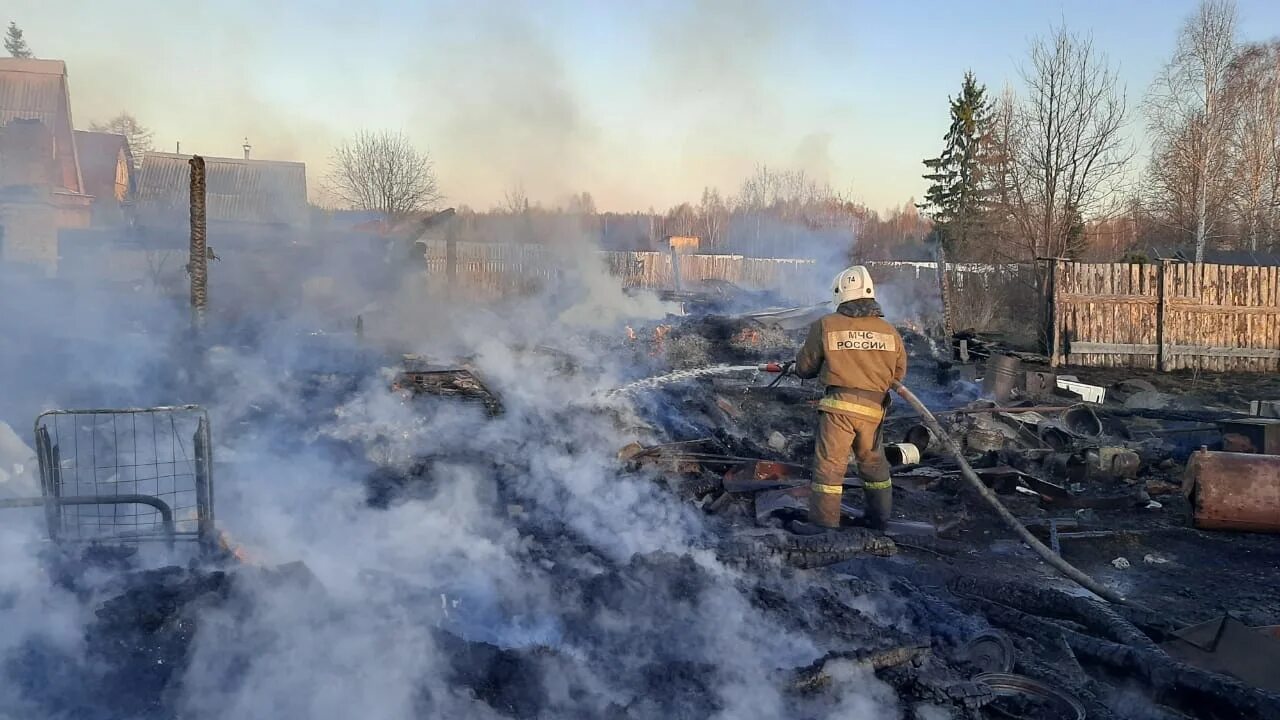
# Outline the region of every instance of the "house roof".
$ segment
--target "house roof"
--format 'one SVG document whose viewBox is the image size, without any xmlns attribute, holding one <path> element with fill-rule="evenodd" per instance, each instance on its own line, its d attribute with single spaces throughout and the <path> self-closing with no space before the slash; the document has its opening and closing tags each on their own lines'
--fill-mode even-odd
<svg viewBox="0 0 1280 720">
<path fill-rule="evenodd" d="M 126 136 L 116 134 L 76 130 L 75 135 L 77 153 L 81 167 L 81 172 L 86 192 L 99 198 L 110 198 L 114 194 L 118 165 L 123 152 L 125 165 L 131 168 L 132 160 Z"/>
<path fill-rule="evenodd" d="M 0 128 L 15 120 L 38 120 L 51 130 L 55 139 L 56 155 L 62 174 L 62 187 L 74 193 L 83 193 L 83 183 L 75 144 L 65 63 L 58 60 L 46 60 L 11 58 L 0 58 Z"/>
<path fill-rule="evenodd" d="M 207 218 L 211 221 L 238 222 L 295 226 L 305 225 L 308 216 L 305 164 L 293 162 L 205 157 Z M 139 211 L 145 223 L 187 223 L 189 209 L 190 155 L 154 152 L 145 154 L 137 179 L 136 195 Z"/>
<path fill-rule="evenodd" d="M 1235 250 L 1225 250 L 1206 248 L 1203 261 L 1213 264 L 1241 265 L 1250 266 L 1280 266 L 1280 254 L 1263 251 Z M 1147 255 L 1153 259 L 1162 259 L 1179 260 L 1191 262 L 1195 260 L 1195 253 L 1193 249 L 1176 247 L 1152 247 L 1148 249 Z"/>
</svg>

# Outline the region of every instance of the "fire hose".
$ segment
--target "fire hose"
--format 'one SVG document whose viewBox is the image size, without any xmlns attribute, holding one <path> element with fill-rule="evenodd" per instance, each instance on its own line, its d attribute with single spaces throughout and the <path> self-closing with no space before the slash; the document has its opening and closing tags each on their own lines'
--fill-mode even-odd
<svg viewBox="0 0 1280 720">
<path fill-rule="evenodd" d="M 985 485 L 967 462 L 960 448 L 943 428 L 933 413 L 905 386 L 895 380 L 891 386 L 907 403 L 913 407 L 948 452 L 956 461 L 963 477 L 1009 527 L 1046 562 L 1068 578 L 1096 595 L 1113 603 L 1138 605 L 1103 585 L 1068 562 L 1037 538 L 1005 507 L 992 490 Z M 777 373 L 778 377 L 770 386 L 776 385 L 792 368 L 792 363 L 770 363 L 760 366 L 760 371 Z"/>
<path fill-rule="evenodd" d="M 1032 534 L 1001 502 L 995 494 L 979 478 L 965 459 L 959 447 L 919 398 L 900 382 L 894 381 L 891 388 L 918 412 L 924 423 L 956 461 L 963 477 L 1009 527 L 1046 562 L 1072 581 L 1107 601 L 1142 608 L 1143 606 L 1104 586 L 1068 562 Z M 718 366 L 673 372 L 667 375 L 641 380 L 611 391 L 610 395 L 716 374 L 750 371 L 773 373 L 779 375 L 768 386 L 774 387 L 793 370 L 794 362 L 770 362 L 765 364 L 738 366 Z"/>
<path fill-rule="evenodd" d="M 1065 576 L 1096 595 L 1114 603 L 1135 605 L 1137 604 L 1101 584 L 1068 562 L 1038 539 L 1003 505 L 993 491 L 982 482 L 967 462 L 962 452 L 955 442 L 925 405 L 907 387 L 895 381 L 891 387 L 919 413 L 925 424 L 957 462 L 962 475 L 979 495 L 983 498 L 1008 526 L 1045 561 Z"/>
</svg>

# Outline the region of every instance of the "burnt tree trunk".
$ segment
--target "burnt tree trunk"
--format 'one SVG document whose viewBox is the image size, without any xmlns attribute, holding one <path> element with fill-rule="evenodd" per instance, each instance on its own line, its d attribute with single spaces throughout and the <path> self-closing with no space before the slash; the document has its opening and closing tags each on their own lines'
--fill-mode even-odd
<svg viewBox="0 0 1280 720">
<path fill-rule="evenodd" d="M 203 328 L 207 299 L 207 247 L 206 224 L 206 185 L 205 162 L 201 156 L 194 156 L 189 160 L 190 170 L 190 188 L 189 192 L 190 212 L 190 238 L 188 271 L 190 275 L 190 298 L 193 326 L 198 329 Z"/>
</svg>

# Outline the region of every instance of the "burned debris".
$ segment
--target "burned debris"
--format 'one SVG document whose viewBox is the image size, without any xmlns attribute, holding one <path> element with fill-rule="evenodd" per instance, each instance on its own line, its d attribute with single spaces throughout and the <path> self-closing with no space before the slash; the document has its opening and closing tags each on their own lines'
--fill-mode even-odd
<svg viewBox="0 0 1280 720">
<path fill-rule="evenodd" d="M 393 390 L 406 392 L 415 397 L 423 395 L 458 398 L 479 403 L 488 415 L 495 416 L 502 412 L 501 402 L 484 384 L 471 368 L 444 365 L 416 356 L 405 356 L 401 370 L 397 372 L 391 386 Z"/>
<path fill-rule="evenodd" d="M 72 637 L 28 636 L 5 658 L 21 685 L 12 702 L 32 716 L 163 718 L 248 716 L 268 704 L 282 717 L 322 716 L 334 697 L 283 666 L 303 655 L 330 678 L 376 671 L 392 679 L 359 699 L 376 716 L 567 718 L 843 717 L 896 712 L 904 718 L 1280 718 L 1276 673 L 1247 659 L 1276 654 L 1279 617 L 1275 426 L 1262 403 L 1248 410 L 1228 381 L 1085 367 L 1066 372 L 1045 356 L 970 333 L 940 339 L 912 325 L 898 327 L 908 370 L 880 424 L 895 513 L 874 528 L 861 492 L 871 480 L 846 467 L 836 530 L 798 533 L 813 500 L 814 416 L 826 397 L 823 387 L 787 372 L 821 306 L 767 307 L 778 298 L 714 283 L 682 290 L 645 319 L 507 338 L 484 312 L 466 316 L 484 330 L 418 347 L 377 347 L 362 318 L 354 337 L 315 333 L 288 363 L 217 342 L 216 327 L 201 330 L 206 347 L 169 391 L 213 403 L 229 422 L 214 428 L 199 406 L 47 413 L 33 429 L 39 495 L 0 500 L 0 507 L 35 512 L 48 538 L 31 569 L 46 579 L 29 603 L 63 607 Z M 269 365 L 269 381 L 241 382 L 236 373 Z M 1250 380 L 1270 396 L 1275 380 Z"/>
<path fill-rule="evenodd" d="M 715 419 L 693 430 L 704 438 L 628 449 L 624 456 L 632 470 L 661 476 L 674 490 L 736 530 L 724 559 L 750 555 L 791 566 L 893 578 L 906 562 L 918 587 L 931 587 L 952 606 L 1020 639 L 1014 645 L 993 630 L 972 632 L 986 675 L 967 676 L 989 690 L 979 703 L 990 717 L 1166 717 L 1177 711 L 1195 717 L 1276 717 L 1279 699 L 1250 663 L 1249 679 L 1229 670 L 1230 660 L 1208 661 L 1205 649 L 1170 657 L 1165 646 L 1198 617 L 1222 626 L 1221 608 L 1249 609 L 1248 639 L 1272 648 L 1277 605 L 1251 590 L 1277 587 L 1268 566 L 1280 557 L 1266 537 L 1208 536 L 1192 528 L 1274 531 L 1277 455 L 1267 453 L 1270 423 L 1229 410 L 1206 410 L 1182 390 L 1159 390 L 1147 379 L 1069 376 L 1044 369 L 1034 354 L 1000 355 L 971 335 L 956 347 L 975 349 L 968 357 L 934 358 L 918 350 L 912 356 L 912 377 L 936 380 L 920 388 L 934 406 L 943 405 L 941 433 L 961 440 L 974 471 L 1029 530 L 1060 555 L 1114 586 L 1119 583 L 1136 604 L 1116 607 L 1067 593 L 1002 533 L 959 480 L 959 468 L 915 412 L 896 405 L 886 422 L 887 450 L 894 466 L 896 500 L 903 516 L 881 541 L 869 543 L 854 530 L 813 544 L 782 531 L 781 518 L 802 515 L 808 498 L 809 452 L 797 413 L 811 408 L 819 394 L 791 381 L 778 386 L 741 365 L 737 375 L 654 388 Z M 691 320 L 671 335 L 709 327 L 718 340 L 736 336 L 733 322 L 722 318 Z M 768 359 L 771 348 L 751 353 L 720 342 L 722 367 Z M 1232 568 L 1219 583 L 1204 583 L 1204 566 L 1217 552 L 1230 553 Z M 984 355 L 969 381 L 955 364 Z M 821 660 L 808 670 L 808 687 L 819 687 Z M 1124 688 L 1145 683 L 1145 700 L 1138 701 Z M 990 552 L 1002 557 L 1000 568 L 979 559 Z M 1052 658 L 1065 656 L 1074 670 L 1064 672 Z M 844 515 L 853 521 L 861 512 L 845 503 Z M 910 346 L 928 347 L 904 328 Z M 739 317 L 736 324 L 749 334 L 752 320 Z M 963 665 L 960 652 L 951 652 L 946 662 Z M 952 702 L 955 712 L 971 712 L 962 702 Z M 1162 596 L 1175 586 L 1181 598 Z"/>
</svg>

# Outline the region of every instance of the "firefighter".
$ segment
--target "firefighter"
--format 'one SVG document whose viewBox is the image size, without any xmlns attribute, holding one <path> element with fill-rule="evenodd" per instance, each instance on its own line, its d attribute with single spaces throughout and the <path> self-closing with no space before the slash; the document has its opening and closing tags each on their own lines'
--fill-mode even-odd
<svg viewBox="0 0 1280 720">
<path fill-rule="evenodd" d="M 890 517 L 892 502 L 891 473 L 880 442 L 881 424 L 891 399 L 889 393 L 892 382 L 904 380 L 907 356 L 901 336 L 883 317 L 883 311 L 876 300 L 873 282 L 865 266 L 850 266 L 832 280 L 834 311 L 813 324 L 792 368 L 801 379 L 819 377 L 827 389 L 819 407 L 808 521 L 792 524 L 797 533 L 814 534 L 839 527 L 843 479 L 852 450 L 865 493 L 864 525 L 883 531 Z"/>
</svg>

